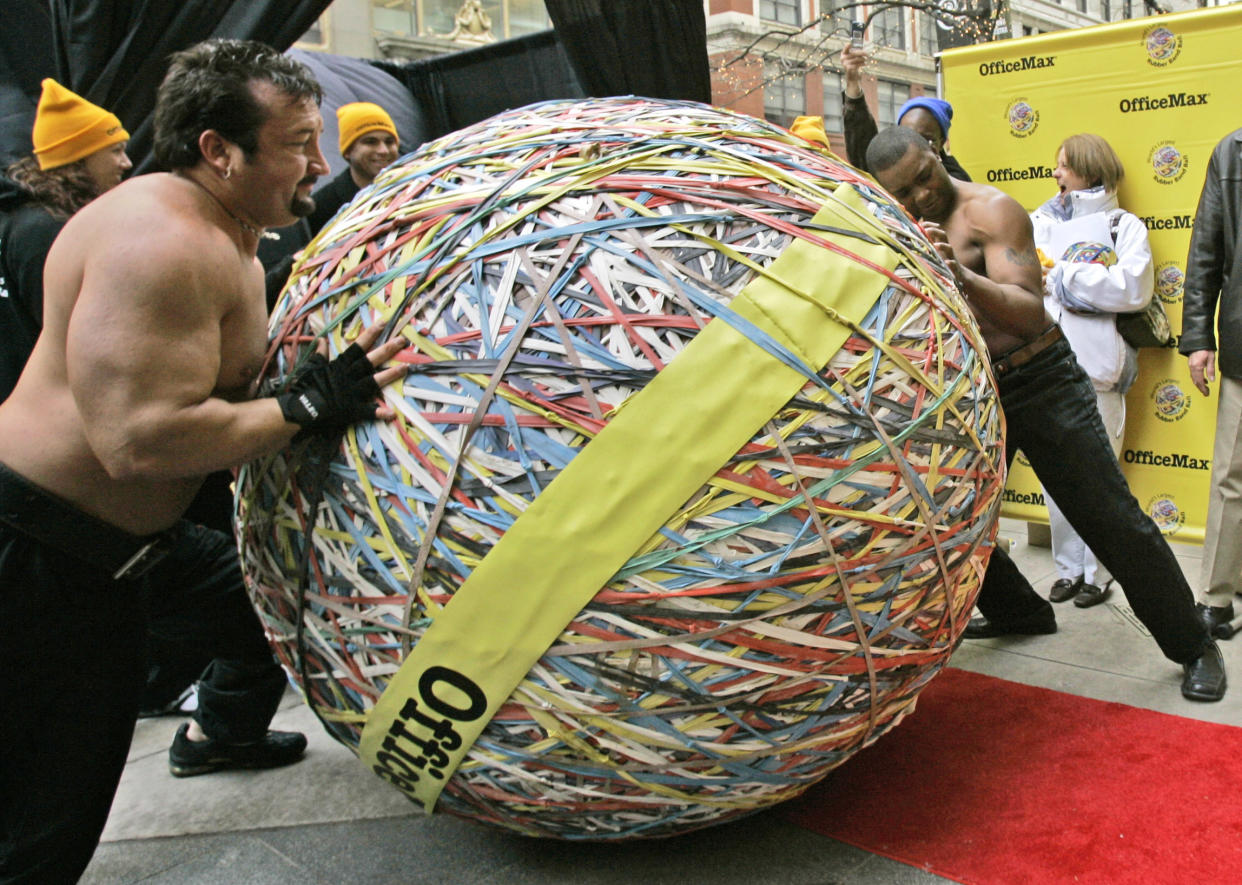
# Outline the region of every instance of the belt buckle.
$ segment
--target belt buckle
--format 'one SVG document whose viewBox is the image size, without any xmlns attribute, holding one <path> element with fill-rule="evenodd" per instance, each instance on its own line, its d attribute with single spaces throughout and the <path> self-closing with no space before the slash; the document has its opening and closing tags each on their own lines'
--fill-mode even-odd
<svg viewBox="0 0 1242 885">
<path fill-rule="evenodd" d="M 112 576 L 114 580 L 129 579 L 135 579 L 144 575 L 167 555 L 172 549 L 171 539 L 167 533 L 163 533 L 140 547 Z"/>
</svg>

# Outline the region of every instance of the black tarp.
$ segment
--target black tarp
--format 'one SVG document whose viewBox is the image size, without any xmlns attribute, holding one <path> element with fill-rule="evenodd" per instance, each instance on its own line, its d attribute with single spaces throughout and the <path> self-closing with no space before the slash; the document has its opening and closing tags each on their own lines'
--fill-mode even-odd
<svg viewBox="0 0 1242 885">
<path fill-rule="evenodd" d="M 710 70 L 706 48 L 706 20 L 701 0 L 544 0 L 549 16 L 587 96 L 632 95 L 711 102 Z"/>
<path fill-rule="evenodd" d="M 509 109 L 543 100 L 584 97 L 586 93 L 572 68 L 557 33 L 552 30 L 536 33 L 450 54 L 406 62 L 374 61 L 374 65 L 395 77 L 405 85 L 421 108 L 429 140 Z M 628 0 L 616 0 L 623 5 Z"/>
<path fill-rule="evenodd" d="M 0 42 L 0 91 L 7 160 L 31 151 L 29 136 L 41 78 L 49 75 L 79 94 L 116 114 L 131 133 L 129 152 L 139 171 L 148 171 L 155 92 L 164 73 L 169 54 L 213 36 L 260 40 L 284 51 L 312 25 L 332 0 L 65 0 L 4 0 L 6 11 Z M 25 105 L 15 99 L 15 89 L 27 95 Z M 19 8 L 16 15 L 7 14 L 9 5 Z"/>
<path fill-rule="evenodd" d="M 545 0 L 549 14 L 558 29 L 411 63 L 377 61 L 372 64 L 396 78 L 410 93 L 423 119 L 423 138 L 433 138 L 513 107 L 549 99 L 628 94 L 710 101 L 704 10 L 700 0 Z M 130 152 L 138 171 L 149 171 L 154 97 L 170 54 L 211 36 L 256 39 L 285 51 L 331 4 L 328 0 L 5 0 L 6 16 L 0 31 L 0 121 L 5 133 L 0 145 L 5 163 L 30 151 L 29 135 L 41 77 L 54 76 L 72 90 L 117 114 L 131 134 Z"/>
<path fill-rule="evenodd" d="M 32 150 L 30 138 L 42 79 L 55 74 L 51 22 L 45 3 L 40 0 L 2 0 L 5 9 L 0 31 L 0 169 Z"/>
</svg>

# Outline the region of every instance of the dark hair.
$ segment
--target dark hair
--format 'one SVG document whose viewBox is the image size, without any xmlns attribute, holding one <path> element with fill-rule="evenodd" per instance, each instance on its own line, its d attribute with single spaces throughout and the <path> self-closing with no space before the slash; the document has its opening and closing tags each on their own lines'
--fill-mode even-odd
<svg viewBox="0 0 1242 885">
<path fill-rule="evenodd" d="M 37 159 L 31 154 L 9 166 L 6 171 L 7 176 L 29 194 L 32 199 L 57 217 L 66 219 L 104 192 L 85 168 L 85 159 L 47 170 L 40 169 Z"/>
<path fill-rule="evenodd" d="M 904 158 L 911 147 L 921 150 L 932 150 L 927 140 L 917 132 L 907 127 L 892 126 L 876 134 L 866 150 L 866 164 L 873 174 L 885 171 Z"/>
<path fill-rule="evenodd" d="M 248 158 L 257 150 L 258 132 L 266 118 L 266 110 L 253 93 L 252 84 L 257 81 L 268 82 L 290 98 L 322 101 L 322 89 L 306 66 L 260 42 L 215 38 L 174 54 L 157 94 L 154 121 L 154 155 L 156 163 L 164 169 L 173 170 L 194 167 L 202 157 L 197 140 L 204 131 L 214 130 L 240 147 Z"/>
</svg>

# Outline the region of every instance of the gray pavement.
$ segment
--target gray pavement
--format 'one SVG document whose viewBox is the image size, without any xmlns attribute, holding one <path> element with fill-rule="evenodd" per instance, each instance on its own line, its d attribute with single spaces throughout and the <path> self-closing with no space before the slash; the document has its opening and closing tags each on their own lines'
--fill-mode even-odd
<svg viewBox="0 0 1242 885">
<path fill-rule="evenodd" d="M 398 793 L 366 771 L 352 754 L 327 736 L 307 708 L 290 691 L 272 727 L 303 730 L 311 741 L 305 761 L 276 771 L 221 773 L 178 781 L 167 772 L 167 748 L 181 719 L 139 721 L 124 776 L 101 844 L 82 881 L 88 885 L 155 883 L 159 885 L 406 885 L 410 883 L 482 883 L 605 885 L 639 882 L 652 885 L 927 885 L 948 880 L 792 826 L 772 812 L 672 839 L 612 845 L 529 839 L 446 816 L 423 817 Z M 1221 644 L 1233 684 L 1223 703 L 1195 704 L 1179 696 L 1180 668 L 1165 659 L 1118 594 L 1104 605 L 1082 611 L 1067 603 L 1056 607 L 1060 628 L 1056 635 L 965 642 L 953 657 L 954 666 L 1042 687 L 1213 722 L 1242 724 L 1242 637 Z M 1044 594 L 1055 577 L 1049 550 L 1029 544 L 1026 524 L 1002 519 L 1002 536 L 1012 542 L 1014 559 Z M 1199 547 L 1173 546 L 1191 581 L 1198 573 Z"/>
</svg>

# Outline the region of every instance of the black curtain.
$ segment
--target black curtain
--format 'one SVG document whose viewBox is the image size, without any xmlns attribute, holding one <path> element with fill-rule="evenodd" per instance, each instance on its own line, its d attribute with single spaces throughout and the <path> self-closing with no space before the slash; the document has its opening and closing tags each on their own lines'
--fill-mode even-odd
<svg viewBox="0 0 1242 885">
<path fill-rule="evenodd" d="M 45 0 L 0 0 L 4 7 L 4 20 L 0 27 L 0 169 L 30 152 L 32 147 L 30 139 L 42 78 L 55 75 L 51 23 Z"/>
<path fill-rule="evenodd" d="M 105 0 L 49 0 L 55 75 L 62 84 L 116 114 L 132 135 L 129 150 L 138 172 L 151 170 L 152 117 L 156 90 L 163 77 L 169 55 L 212 36 L 259 40 L 283 51 L 293 44 L 330 4 L 329 0 Z"/>
<path fill-rule="evenodd" d="M 545 0 L 546 9 L 587 94 L 596 97 L 630 94 L 656 98 L 686 99 L 709 103 L 711 99 L 710 73 L 706 47 L 706 23 L 702 0 Z"/>
<path fill-rule="evenodd" d="M 397 78 L 411 93 L 422 114 L 428 141 L 506 110 L 543 100 L 586 97 L 585 92 L 555 32 L 543 31 L 476 48 L 409 62 L 373 61 L 373 65 Z"/>
</svg>

